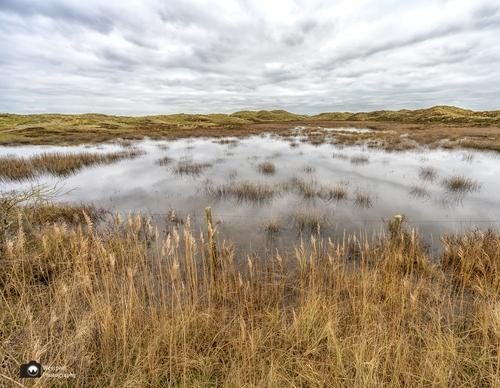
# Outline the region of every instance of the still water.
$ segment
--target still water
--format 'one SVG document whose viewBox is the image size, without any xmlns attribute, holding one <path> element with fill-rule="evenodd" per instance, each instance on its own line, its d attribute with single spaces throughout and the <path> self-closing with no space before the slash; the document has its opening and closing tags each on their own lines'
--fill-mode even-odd
<svg viewBox="0 0 500 388">
<path fill-rule="evenodd" d="M 320 220 L 319 234 L 336 240 L 346 233 L 376 234 L 383 230 L 385 221 L 397 214 L 405 214 L 411 227 L 417 228 L 427 244 L 433 249 L 439 245 L 439 237 L 444 232 L 460 232 L 476 228 L 498 228 L 500 224 L 500 158 L 498 153 L 458 150 L 431 150 L 422 148 L 403 152 L 391 152 L 358 146 L 341 146 L 328 143 L 317 145 L 309 144 L 298 134 L 286 139 L 268 135 L 221 141 L 205 138 L 158 141 L 144 140 L 127 145 L 143 151 L 141 156 L 107 165 L 86 168 L 67 178 L 42 175 L 34 181 L 18 183 L 1 182 L 2 190 L 16 189 L 34 183 L 63 185 L 65 193 L 56 200 L 63 202 L 91 203 L 118 212 L 139 212 L 150 215 L 161 225 L 184 220 L 190 215 L 194 229 L 201 230 L 204 226 L 204 208 L 211 205 L 219 233 L 234 242 L 238 249 L 254 251 L 264 249 L 285 248 L 319 230 L 300 226 L 299 218 Z M 269 201 L 247 202 L 231 197 L 216 198 L 206 187 L 235 186 L 242 182 L 256 183 L 276 188 L 277 193 Z M 109 152 L 123 149 L 119 143 L 92 146 L 65 147 L 55 146 L 32 146 L 0 147 L 0 156 L 13 155 L 26 157 L 44 152 Z M 282 190 L 284 184 L 297 179 L 316 190 L 327 187 L 342 187 L 348 197 L 341 200 L 333 200 L 319 196 L 308 198 L 293 190 Z M 455 194 L 449 193 L 442 181 L 457 175 L 472 179 L 478 185 L 477 189 L 467 193 Z M 204 166 L 197 174 L 180 174 L 175 170 L 181 163 L 198 163 Z M 270 219 L 279 225 L 279 231 L 270 236 L 263 227 Z M 258 168 L 263 161 L 274 164 L 275 173 L 263 174 Z M 421 168 L 433 168 L 434 177 L 422 178 Z M 356 199 L 358 192 L 370 198 L 369 203 L 360 204 Z"/>
</svg>

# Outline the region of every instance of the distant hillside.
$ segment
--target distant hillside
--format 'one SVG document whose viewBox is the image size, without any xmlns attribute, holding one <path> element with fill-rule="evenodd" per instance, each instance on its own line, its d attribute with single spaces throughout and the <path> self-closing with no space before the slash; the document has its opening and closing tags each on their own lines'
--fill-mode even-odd
<svg viewBox="0 0 500 388">
<path fill-rule="evenodd" d="M 415 123 L 450 123 L 479 125 L 496 124 L 500 124 L 500 111 L 494 111 L 478 112 L 451 106 L 436 106 L 427 109 L 411 110 L 406 109 L 395 111 L 383 110 L 379 111 L 354 113 L 348 112 L 327 112 L 316 115 L 299 115 L 282 110 L 264 111 L 241 111 L 233 113 L 230 116 L 253 122 L 282 121 L 298 121 L 311 120 L 334 121 L 389 121 Z"/>
<path fill-rule="evenodd" d="M 383 111 L 365 112 L 352 114 L 345 120 L 362 121 L 386 121 L 409 122 L 432 122 L 474 124 L 500 124 L 500 111 L 494 111 L 478 112 L 451 106 L 436 106 L 431 108 L 415 110 Z"/>
<path fill-rule="evenodd" d="M 254 122 L 269 121 L 292 121 L 308 119 L 310 117 L 306 115 L 299 115 L 283 110 L 273 110 L 271 111 L 261 110 L 259 111 L 239 111 L 231 114 L 230 116 L 239 118 Z"/>
</svg>

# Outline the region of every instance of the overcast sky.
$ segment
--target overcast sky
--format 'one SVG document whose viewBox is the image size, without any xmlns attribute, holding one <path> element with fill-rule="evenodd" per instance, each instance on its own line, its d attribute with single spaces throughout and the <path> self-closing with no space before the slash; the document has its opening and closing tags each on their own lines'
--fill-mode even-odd
<svg viewBox="0 0 500 388">
<path fill-rule="evenodd" d="M 352 111 L 427 107 L 439 104 L 450 104 L 479 110 L 500 109 L 500 0 L 494 0 L 226 0 L 0 0 L 0 111 L 24 113 L 41 112 L 96 112 L 133 115 L 180 112 L 228 112 L 244 109 L 285 109 L 299 113 L 316 113 L 324 111 Z"/>
</svg>

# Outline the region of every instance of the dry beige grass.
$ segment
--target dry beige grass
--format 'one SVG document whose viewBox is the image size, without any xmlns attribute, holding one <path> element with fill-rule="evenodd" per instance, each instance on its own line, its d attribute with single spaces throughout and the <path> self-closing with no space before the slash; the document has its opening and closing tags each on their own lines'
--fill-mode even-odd
<svg viewBox="0 0 500 388">
<path fill-rule="evenodd" d="M 350 236 L 338 243 L 312 239 L 310 244 L 297 246 L 294 255 L 278 254 L 264 258 L 237 258 L 227 244 L 221 242 L 214 250 L 202 239 L 195 238 L 187 225 L 183 233 L 174 232 L 162 238 L 149 221 L 138 216 L 123 220 L 118 217 L 106 228 L 96 228 L 89 219 L 82 225 L 33 225 L 27 230 L 13 218 L 14 224 L 1 247 L 0 270 L 1 383 L 8 386 L 12 381 L 19 382 L 18 371 L 20 362 L 36 359 L 47 365 L 60 366 L 76 376 L 73 380 L 43 378 L 35 386 L 135 387 L 144 386 L 385 386 L 494 387 L 500 385 L 500 318 L 499 314 L 500 272 L 500 235 L 491 232 L 447 237 L 441 263 L 433 261 L 421 247 L 417 234 L 394 227 L 390 236 L 378 241 L 363 241 Z"/>
</svg>

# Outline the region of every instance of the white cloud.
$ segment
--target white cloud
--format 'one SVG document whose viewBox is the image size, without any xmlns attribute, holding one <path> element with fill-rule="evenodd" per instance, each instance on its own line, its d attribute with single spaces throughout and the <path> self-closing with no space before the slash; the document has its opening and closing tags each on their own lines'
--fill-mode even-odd
<svg viewBox="0 0 500 388">
<path fill-rule="evenodd" d="M 77 0 L 0 0 L 0 111 L 25 113 L 39 111 L 66 112 L 99 112 L 121 114 L 143 114 L 180 112 L 228 112 L 240 109 L 259 109 L 282 108 L 302 113 L 339 110 L 344 111 L 425 107 L 436 104 L 452 104 L 475 109 L 497 109 L 500 92 L 500 4 L 495 0 L 425 0 L 421 1 L 381 0 L 376 2 L 365 0 L 302 0 L 290 1 L 248 0 L 230 1 L 178 0 L 81 1 Z"/>
</svg>

